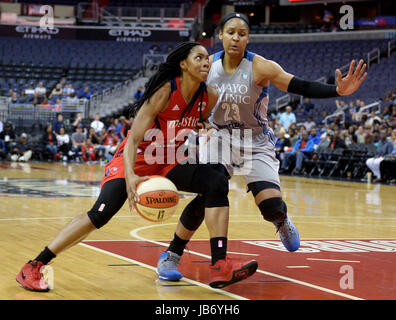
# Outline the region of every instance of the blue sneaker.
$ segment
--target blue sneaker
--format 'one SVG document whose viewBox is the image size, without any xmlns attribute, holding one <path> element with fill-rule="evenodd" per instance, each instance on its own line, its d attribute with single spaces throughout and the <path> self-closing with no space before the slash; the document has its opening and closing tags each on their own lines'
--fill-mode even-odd
<svg viewBox="0 0 396 320">
<path fill-rule="evenodd" d="M 274 223 L 275 226 L 279 232 L 280 239 L 285 247 L 289 252 L 293 252 L 299 249 L 300 245 L 300 240 L 299 233 L 297 229 L 288 217 L 286 217 L 286 218 L 283 222 L 279 223 L 278 224 Z"/>
<path fill-rule="evenodd" d="M 177 255 L 177 254 L 170 251 L 166 251 L 161 254 L 157 264 L 157 271 L 156 271 L 158 275 L 160 280 L 171 281 L 176 281 L 180 280 L 183 276 L 177 269 L 177 265 L 179 264 L 181 257 L 182 256 Z"/>
</svg>

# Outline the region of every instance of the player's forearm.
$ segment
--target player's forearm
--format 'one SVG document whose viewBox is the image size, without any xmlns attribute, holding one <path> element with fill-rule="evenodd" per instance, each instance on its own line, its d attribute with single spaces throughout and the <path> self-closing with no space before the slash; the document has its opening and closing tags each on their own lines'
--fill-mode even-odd
<svg viewBox="0 0 396 320">
<path fill-rule="evenodd" d="M 314 81 L 304 80 L 295 76 L 291 80 L 288 87 L 287 92 L 301 95 L 305 97 L 312 98 L 330 98 L 339 96 L 337 92 L 337 86 L 323 83 L 318 81 Z"/>
</svg>

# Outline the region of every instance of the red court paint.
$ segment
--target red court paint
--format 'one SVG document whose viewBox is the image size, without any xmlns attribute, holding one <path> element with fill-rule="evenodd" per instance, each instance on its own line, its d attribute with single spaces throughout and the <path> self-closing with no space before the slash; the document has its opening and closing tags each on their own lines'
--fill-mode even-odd
<svg viewBox="0 0 396 320">
<path fill-rule="evenodd" d="M 350 299 L 354 297 L 364 299 L 396 299 L 396 273 L 394 269 L 396 262 L 396 239 L 388 240 L 349 240 L 311 240 L 301 241 L 301 248 L 296 252 L 292 253 L 286 252 L 280 241 L 268 240 L 228 240 L 228 250 L 236 253 L 229 254 L 230 258 L 241 259 L 256 259 L 263 273 L 258 272 L 248 279 L 223 289 L 229 292 L 254 300 L 329 300 Z M 155 267 L 160 253 L 167 248 L 147 241 L 84 241 L 85 244 L 129 258 Z M 192 253 L 196 252 L 210 256 L 209 241 L 193 240 L 188 245 L 188 249 L 193 252 L 185 251 L 179 269 L 185 277 L 205 284 L 209 284 L 209 259 Z M 242 255 L 237 253 L 257 254 L 257 256 Z"/>
</svg>

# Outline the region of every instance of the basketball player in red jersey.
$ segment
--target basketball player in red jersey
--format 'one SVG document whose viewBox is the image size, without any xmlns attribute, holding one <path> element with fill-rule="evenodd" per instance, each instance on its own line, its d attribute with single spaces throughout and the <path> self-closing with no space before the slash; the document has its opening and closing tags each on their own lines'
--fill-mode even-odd
<svg viewBox="0 0 396 320">
<path fill-rule="evenodd" d="M 99 197 L 90 211 L 74 218 L 44 249 L 36 258 L 26 263 L 15 279 L 26 289 L 36 291 L 47 291 L 51 288 L 43 280 L 42 267 L 47 264 L 61 252 L 83 240 L 90 232 L 103 226 L 119 211 L 128 198 L 131 209 L 135 199 L 137 184 L 150 175 L 160 175 L 168 178 L 181 190 L 198 194 L 194 201 L 201 202 L 205 212 L 205 222 L 209 230 L 212 258 L 210 286 L 220 288 L 244 279 L 253 274 L 257 268 L 257 262 L 253 260 L 245 262 L 234 262 L 226 257 L 229 210 L 228 195 L 228 178 L 226 168 L 220 164 L 197 164 L 192 160 L 181 164 L 179 151 L 188 133 L 196 127 L 198 123 L 207 119 L 218 98 L 218 91 L 204 84 L 209 72 L 209 57 L 205 48 L 198 43 L 188 42 L 179 45 L 168 56 L 166 62 L 161 64 L 157 73 L 152 76 L 146 85 L 145 93 L 134 106 L 136 116 L 131 130 L 117 150 L 113 159 L 105 168 L 105 176 L 102 181 Z M 168 251 L 162 254 L 163 265 L 178 264 L 180 257 L 176 254 Z M 196 224 L 196 218 L 184 214 L 185 225 L 190 226 L 192 220 Z M 183 241 L 175 237 L 174 242 Z"/>
</svg>

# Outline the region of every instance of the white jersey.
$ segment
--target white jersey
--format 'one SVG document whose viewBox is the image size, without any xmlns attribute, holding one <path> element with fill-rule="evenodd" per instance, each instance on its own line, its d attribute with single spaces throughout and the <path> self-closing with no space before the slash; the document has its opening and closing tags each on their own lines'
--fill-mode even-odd
<svg viewBox="0 0 396 320">
<path fill-rule="evenodd" d="M 223 50 L 214 54 L 210 71 L 208 76 L 207 83 L 218 90 L 219 94 L 219 98 L 210 120 L 217 128 L 240 129 L 252 129 L 254 134 L 266 132 L 268 128 L 267 112 L 268 106 L 268 87 L 257 86 L 254 81 L 253 70 L 253 58 L 255 54 L 247 51 L 239 65 L 232 75 L 227 74 L 224 69 L 222 63 Z"/>
</svg>

